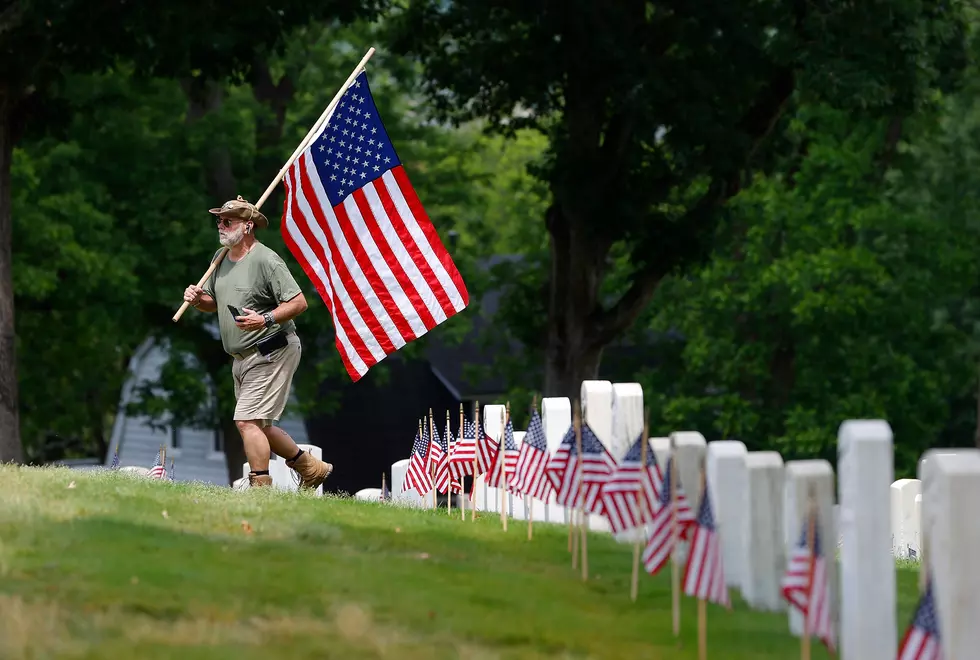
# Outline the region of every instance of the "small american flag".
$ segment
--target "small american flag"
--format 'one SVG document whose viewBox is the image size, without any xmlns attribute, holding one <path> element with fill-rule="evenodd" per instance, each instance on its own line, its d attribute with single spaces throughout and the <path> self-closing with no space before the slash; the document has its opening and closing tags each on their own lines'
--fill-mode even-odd
<svg viewBox="0 0 980 660">
<path fill-rule="evenodd" d="M 427 452 L 429 445 L 428 438 L 417 432 L 414 442 L 412 453 L 402 486 L 402 492 L 413 489 L 423 497 L 432 490 L 432 479 L 426 468 L 427 462 Z"/>
<path fill-rule="evenodd" d="M 725 579 L 720 541 L 714 518 L 707 484 L 704 490 L 695 525 L 683 581 L 684 581 L 684 594 L 730 608 L 729 594 Z"/>
<path fill-rule="evenodd" d="M 580 457 L 573 428 L 563 472 L 556 499 L 557 503 L 567 507 L 583 506 L 586 512 L 601 515 L 603 510 L 600 494 L 603 486 L 615 469 L 615 461 L 596 436 L 588 424 L 582 424 L 581 429 L 582 453 Z M 581 499 L 577 490 L 581 485 Z"/>
<path fill-rule="evenodd" d="M 478 430 L 477 435 L 478 439 L 477 444 L 477 475 L 485 473 L 490 471 L 495 461 L 499 446 L 499 443 L 487 434 L 485 427 Z"/>
<path fill-rule="evenodd" d="M 462 485 L 456 480 L 451 478 L 449 467 L 450 459 L 455 446 L 451 446 L 449 440 L 452 435 L 449 421 L 447 419 L 444 437 L 439 442 L 441 455 L 436 465 L 435 480 L 435 485 L 437 492 L 442 493 L 447 492 L 451 489 L 454 492 L 462 492 Z M 455 445 L 459 443 L 453 443 Z"/>
<path fill-rule="evenodd" d="M 830 599 L 829 582 L 817 515 L 814 512 L 815 524 L 812 562 L 808 542 L 808 520 L 804 520 L 801 538 L 790 554 L 787 568 L 781 583 L 782 592 L 787 601 L 799 610 L 806 620 L 806 624 L 811 634 L 819 638 L 832 652 L 835 648 L 834 633 L 830 615 Z"/>
<path fill-rule="evenodd" d="M 119 445 L 117 444 L 115 448 L 114 453 L 110 467 L 110 469 L 118 469 L 120 464 L 119 451 Z"/>
<path fill-rule="evenodd" d="M 163 449 L 158 451 L 154 464 L 150 470 L 149 477 L 157 479 L 162 479 L 165 477 L 166 471 L 163 461 Z"/>
<path fill-rule="evenodd" d="M 424 437 L 428 442 L 428 455 L 426 465 L 426 472 L 433 474 L 438 464 L 442 459 L 446 452 L 442 445 L 440 436 L 432 423 L 431 436 L 430 438 L 430 422 L 427 420 L 423 420 Z"/>
<path fill-rule="evenodd" d="M 460 430 L 460 439 L 455 445 L 449 461 L 449 471 L 453 479 L 461 480 L 468 475 L 474 475 L 474 463 L 476 455 L 476 439 L 477 431 L 475 422 L 467 419 Z"/>
<path fill-rule="evenodd" d="M 171 462 L 171 464 L 169 472 L 169 479 L 171 482 L 175 481 L 174 459 L 172 457 Z"/>
<path fill-rule="evenodd" d="M 284 178 L 285 195 L 281 231 L 285 244 L 307 274 L 331 314 L 335 332 L 335 344 L 348 374 L 355 382 L 381 360 L 463 310 L 469 302 L 466 286 L 411 184 L 388 135 L 371 94 L 366 73 L 360 73 L 342 97 L 333 114 L 289 168 Z"/>
<path fill-rule="evenodd" d="M 556 493 L 556 501 L 560 498 L 567 499 L 571 497 L 574 486 L 575 475 L 567 470 L 571 448 L 576 443 L 574 427 L 570 425 L 555 452 L 550 458 L 545 469 L 545 476 Z"/>
<path fill-rule="evenodd" d="M 510 484 L 514 475 L 519 454 L 519 449 L 514 438 L 513 426 L 511 421 L 508 417 L 504 430 L 504 451 L 497 451 L 493 468 L 488 474 L 486 484 L 491 487 L 497 488 L 506 487 L 511 490 Z"/>
<path fill-rule="evenodd" d="M 514 474 L 511 484 L 513 492 L 530 496 L 546 501 L 552 491 L 552 486 L 545 473 L 549 458 L 547 443 L 541 419 L 536 409 L 534 410 L 525 436 L 519 452 Z"/>
<path fill-rule="evenodd" d="M 658 499 L 663 478 L 653 450 L 647 445 L 645 465 L 641 465 L 643 438 L 641 434 L 624 457 L 613 474 L 603 487 L 602 495 L 605 513 L 613 533 L 623 532 L 649 522 L 658 508 Z"/>
<path fill-rule="evenodd" d="M 932 580 L 927 578 L 926 587 L 916 610 L 912 621 L 903 638 L 899 648 L 898 660 L 942 660 L 943 655 L 942 651 L 938 617 L 934 600 Z M 928 570 L 923 566 L 921 570 Z"/>
<path fill-rule="evenodd" d="M 678 527 L 678 539 L 687 538 L 690 528 L 695 521 L 695 517 L 689 505 L 671 456 L 667 463 L 665 477 L 660 492 L 660 497 L 657 503 L 657 509 L 652 522 L 653 530 L 645 547 L 642 558 L 646 571 L 653 576 L 667 563 L 674 548 L 672 532 L 672 510 L 676 508 L 676 520 Z M 671 507 L 671 481 L 677 477 L 674 503 Z"/>
</svg>

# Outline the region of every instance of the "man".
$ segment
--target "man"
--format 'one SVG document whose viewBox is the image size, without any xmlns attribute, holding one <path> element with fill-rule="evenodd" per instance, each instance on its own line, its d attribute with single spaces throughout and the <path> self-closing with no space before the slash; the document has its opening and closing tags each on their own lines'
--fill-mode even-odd
<svg viewBox="0 0 980 660">
<path fill-rule="evenodd" d="M 301 358 L 301 345 L 293 319 L 307 309 L 307 300 L 281 257 L 256 239 L 255 230 L 268 228 L 268 220 L 256 207 L 240 196 L 209 212 L 216 216 L 220 243 L 230 249 L 203 287 L 189 285 L 183 299 L 202 312 L 217 313 L 223 349 L 234 358 L 232 366 L 236 400 L 234 419 L 241 435 L 250 469 L 249 487 L 263 487 L 273 485 L 269 470 L 270 450 L 287 460 L 286 464 L 300 475 L 300 488 L 316 489 L 333 470 L 333 466 L 301 450 L 289 435 L 271 422 L 279 420 L 287 402 L 293 377 Z"/>
</svg>

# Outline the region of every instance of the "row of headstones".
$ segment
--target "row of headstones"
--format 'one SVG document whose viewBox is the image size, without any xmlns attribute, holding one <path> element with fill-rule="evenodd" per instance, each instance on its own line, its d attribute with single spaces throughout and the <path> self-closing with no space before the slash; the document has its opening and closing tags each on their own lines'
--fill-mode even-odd
<svg viewBox="0 0 980 660">
<path fill-rule="evenodd" d="M 649 440 L 661 467 L 665 466 L 673 439 L 681 482 L 694 509 L 700 501 L 699 470 L 703 458 L 720 538 L 727 581 L 754 610 L 786 611 L 779 587 L 790 549 L 799 541 L 811 486 L 816 496 L 820 536 L 826 554 L 833 556 L 840 538 L 840 562 L 827 562 L 834 618 L 838 623 L 842 659 L 893 660 L 897 653 L 894 517 L 902 515 L 900 528 L 928 540 L 924 553 L 933 578 L 946 660 L 974 658 L 980 645 L 980 550 L 980 449 L 929 450 L 920 460 L 917 477 L 922 491 L 911 496 L 921 506 L 921 513 L 895 514 L 892 499 L 908 497 L 913 488 L 894 481 L 892 431 L 883 420 L 848 420 L 839 429 L 836 486 L 834 468 L 826 459 L 786 461 L 775 451 L 747 451 L 743 442 L 731 440 L 706 441 L 699 432 L 677 432 Z M 637 384 L 584 381 L 581 392 L 583 419 L 618 461 L 644 426 L 642 388 Z M 550 452 L 554 452 L 571 422 L 571 404 L 567 398 L 544 398 L 541 403 L 542 420 Z M 400 491 L 409 460 L 393 463 L 390 487 L 395 504 L 433 507 L 433 496 Z M 477 478 L 474 492 L 477 511 L 499 512 L 500 493 Z M 567 523 L 567 513 L 553 502 L 534 501 L 530 513 L 535 521 Z M 503 406 L 486 405 L 481 412 L 489 434 L 497 438 Z M 506 505 L 514 518 L 527 519 L 523 499 L 507 495 Z M 802 620 L 797 611 L 788 611 L 790 631 L 802 635 Z M 604 518 L 591 515 L 588 526 L 595 531 L 609 530 Z M 357 498 L 377 500 L 379 489 L 366 489 L 356 494 Z M 629 533 L 617 537 L 624 542 L 635 537 Z M 515 431 L 518 443 L 524 435 Z"/>
</svg>

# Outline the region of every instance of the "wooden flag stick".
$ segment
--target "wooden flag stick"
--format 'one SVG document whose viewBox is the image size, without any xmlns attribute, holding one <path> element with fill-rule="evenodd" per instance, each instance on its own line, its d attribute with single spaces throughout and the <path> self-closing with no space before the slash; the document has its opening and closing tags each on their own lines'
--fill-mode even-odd
<svg viewBox="0 0 980 660">
<path fill-rule="evenodd" d="M 381 500 L 385 502 L 385 495 L 384 497 L 386 482 L 386 474 L 383 470 L 382 477 L 382 478 Z"/>
<path fill-rule="evenodd" d="M 698 646 L 699 660 L 706 660 L 707 656 L 707 633 L 706 610 L 706 600 L 702 597 L 698 599 Z M 706 472 L 705 459 L 706 458 L 702 457 L 700 471 L 700 484 L 701 502 L 707 495 Z"/>
<path fill-rule="evenodd" d="M 648 412 L 645 412 L 640 458 L 641 472 L 640 483 L 637 496 L 640 516 L 637 529 L 635 530 L 634 549 L 631 580 L 631 601 L 636 602 L 638 595 L 638 586 L 641 543 L 644 534 L 646 515 L 646 495 L 644 484 L 647 477 L 647 470 L 646 466 L 648 447 Z"/>
<path fill-rule="evenodd" d="M 500 513 L 503 531 L 507 531 L 506 491 L 506 458 L 505 445 L 506 423 L 509 418 L 509 402 L 507 403 L 506 412 L 501 410 L 501 428 L 498 437 L 498 454 L 497 459 L 499 467 L 500 499 Z"/>
<path fill-rule="evenodd" d="M 432 501 L 434 510 L 438 508 L 437 495 L 438 497 L 438 489 L 436 483 L 436 467 L 430 460 L 430 472 L 433 478 L 432 483 Z M 429 408 L 428 423 L 430 434 L 430 447 L 435 438 L 434 417 L 432 412 L 432 408 Z M 431 448 L 429 451 L 431 457 Z"/>
<path fill-rule="evenodd" d="M 479 401 L 476 401 L 474 413 L 476 429 L 475 434 L 475 438 L 473 466 L 473 484 L 471 490 L 471 522 L 475 520 L 475 512 L 476 508 L 475 504 L 476 484 L 478 465 L 479 441 L 482 434 L 482 429 L 480 419 Z"/>
<path fill-rule="evenodd" d="M 572 555 L 572 566 L 573 570 L 577 568 L 578 564 L 579 547 L 578 518 L 578 511 L 574 501 L 566 508 L 569 516 L 569 548 Z M 573 414 L 572 427 L 576 435 L 580 432 L 580 425 L 578 401 L 576 398 L 573 403 Z M 565 471 L 569 470 L 570 456 L 566 463 Z"/>
<path fill-rule="evenodd" d="M 452 449 L 454 444 L 451 440 L 451 428 L 450 413 L 447 408 L 446 415 L 447 422 L 445 427 L 447 451 L 446 460 L 446 466 L 447 472 L 449 467 Z M 447 515 L 451 515 L 453 496 L 453 480 L 450 472 L 448 479 L 447 506 Z"/>
<path fill-rule="evenodd" d="M 670 550 L 672 597 L 673 632 L 676 638 L 680 632 L 680 580 L 677 556 L 677 548 L 679 540 L 679 524 L 677 514 L 676 498 L 677 490 L 677 465 L 676 444 L 673 436 L 671 436 L 670 445 L 669 473 L 670 477 L 671 534 L 672 539 Z"/>
<path fill-rule="evenodd" d="M 465 521 L 466 516 L 465 512 L 466 508 L 466 495 L 464 486 L 465 482 L 465 474 L 460 483 L 461 487 L 460 507 L 461 513 L 461 520 Z M 459 428 L 460 438 L 460 442 L 465 441 L 465 428 L 464 407 L 462 401 L 460 404 L 460 424 Z"/>
<path fill-rule="evenodd" d="M 808 497 L 807 516 L 808 532 L 807 536 L 808 552 L 810 558 L 806 593 L 812 593 L 812 584 L 814 576 L 814 557 L 816 522 L 816 497 L 814 484 L 810 482 L 808 489 Z M 803 633 L 801 637 L 801 660 L 811 660 L 811 632 L 809 622 L 809 616 L 803 615 Z"/>
<path fill-rule="evenodd" d="M 582 449 L 581 426 L 582 422 L 580 409 L 577 409 L 576 421 L 577 473 L 576 500 L 579 512 L 579 529 L 580 535 L 582 580 L 587 582 L 588 578 L 587 526 L 588 517 L 584 503 L 584 462 L 582 456 Z"/>
<path fill-rule="evenodd" d="M 302 151 L 304 151 L 321 127 L 329 120 L 341 99 L 355 79 L 363 70 L 368 60 L 373 56 L 375 49 L 371 46 L 348 78 L 283 166 L 255 205 L 256 210 L 262 206 L 282 179 L 287 171 Z M 224 246 L 211 263 L 205 274 L 199 281 L 197 286 L 202 287 L 220 263 L 230 249 Z M 173 317 L 173 322 L 177 322 L 190 305 L 185 300 Z"/>
<path fill-rule="evenodd" d="M 526 494 L 524 499 L 525 503 L 525 513 L 528 521 L 527 536 L 528 541 L 532 541 L 533 527 L 533 497 Z M 537 406 L 537 394 L 533 395 L 531 410 L 535 410 Z"/>
</svg>

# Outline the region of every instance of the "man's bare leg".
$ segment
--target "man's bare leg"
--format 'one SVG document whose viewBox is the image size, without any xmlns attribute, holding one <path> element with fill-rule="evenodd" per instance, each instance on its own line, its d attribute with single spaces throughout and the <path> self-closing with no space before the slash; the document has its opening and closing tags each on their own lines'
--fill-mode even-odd
<svg viewBox="0 0 980 660">
<path fill-rule="evenodd" d="M 271 485 L 271 478 L 268 473 L 271 454 L 269 441 L 264 433 L 259 421 L 255 420 L 236 420 L 236 425 L 241 435 L 246 456 L 252 475 L 250 475 L 250 485 Z"/>
<path fill-rule="evenodd" d="M 270 424 L 262 430 L 272 451 L 285 460 L 294 460 L 300 452 L 298 445 L 286 432 L 279 427 Z"/>
</svg>

